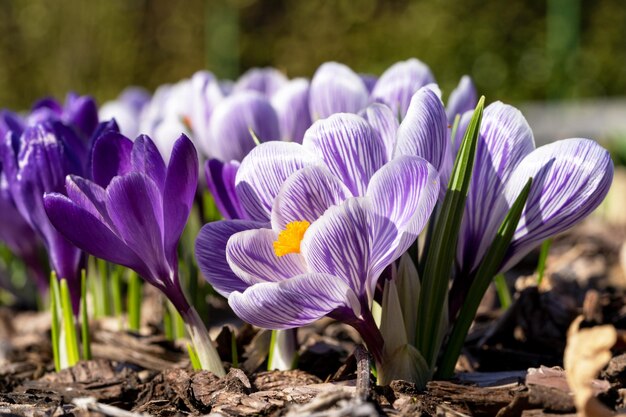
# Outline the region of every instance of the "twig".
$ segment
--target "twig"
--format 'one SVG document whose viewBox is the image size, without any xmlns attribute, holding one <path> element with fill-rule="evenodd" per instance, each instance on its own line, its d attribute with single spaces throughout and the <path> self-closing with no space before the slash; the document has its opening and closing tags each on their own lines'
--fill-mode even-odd
<svg viewBox="0 0 626 417">
<path fill-rule="evenodd" d="M 360 399 L 366 401 L 370 396 L 371 385 L 370 376 L 370 356 L 367 350 L 361 345 L 357 345 L 354 354 L 357 363 L 356 382 L 356 396 Z"/>
</svg>

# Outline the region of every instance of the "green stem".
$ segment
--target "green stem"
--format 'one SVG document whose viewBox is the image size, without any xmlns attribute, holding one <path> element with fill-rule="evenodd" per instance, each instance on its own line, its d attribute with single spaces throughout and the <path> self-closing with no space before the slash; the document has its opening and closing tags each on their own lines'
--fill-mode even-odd
<svg viewBox="0 0 626 417">
<path fill-rule="evenodd" d="M 59 344 L 60 340 L 59 335 L 60 334 L 58 312 L 58 307 L 59 291 L 56 273 L 53 271 L 50 278 L 50 288 L 49 293 L 50 299 L 51 321 L 51 331 L 52 347 L 55 369 L 58 373 L 61 369 L 61 366 Z"/>
<path fill-rule="evenodd" d="M 122 328 L 123 320 L 122 322 L 123 306 L 122 295 L 121 278 L 122 268 L 118 266 L 113 269 L 111 276 L 111 291 L 113 302 L 113 314 L 119 318 L 120 324 L 120 329 Z"/>
<path fill-rule="evenodd" d="M 195 351 L 202 366 L 202 370 L 207 370 L 213 372 L 216 376 L 221 377 L 226 375 L 220 358 L 210 338 L 206 327 L 194 308 L 190 307 L 187 311 L 183 313 L 183 318 L 187 327 L 188 334 L 189 334 L 193 343 Z"/>
<path fill-rule="evenodd" d="M 107 262 L 102 259 L 97 259 L 96 262 L 98 266 L 98 270 L 99 280 L 100 287 L 98 293 L 100 297 L 101 315 L 106 316 L 110 315 L 110 309 L 109 300 L 110 298 L 108 282 L 108 273 Z"/>
</svg>

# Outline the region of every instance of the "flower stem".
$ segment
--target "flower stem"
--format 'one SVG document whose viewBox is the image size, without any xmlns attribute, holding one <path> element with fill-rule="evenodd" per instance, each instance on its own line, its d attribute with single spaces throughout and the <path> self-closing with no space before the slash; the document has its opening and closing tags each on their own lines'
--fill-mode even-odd
<svg viewBox="0 0 626 417">
<path fill-rule="evenodd" d="M 225 373 L 222 362 L 210 338 L 207 330 L 199 315 L 192 305 L 184 312 L 180 312 L 183 318 L 195 349 L 198 358 L 203 369 L 213 372 L 216 376 L 221 377 L 225 375 Z"/>
<path fill-rule="evenodd" d="M 286 330 L 273 330 L 271 338 L 269 355 L 268 358 L 268 370 L 279 370 L 281 371 L 293 369 L 297 360 L 297 329 L 288 329 Z"/>
</svg>

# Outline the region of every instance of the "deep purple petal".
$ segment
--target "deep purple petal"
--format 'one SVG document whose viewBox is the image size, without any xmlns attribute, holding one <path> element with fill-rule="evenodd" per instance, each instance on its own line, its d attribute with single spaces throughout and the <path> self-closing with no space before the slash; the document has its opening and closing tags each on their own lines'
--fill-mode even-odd
<svg viewBox="0 0 626 417">
<path fill-rule="evenodd" d="M 566 230 L 587 216 L 602 202 L 610 187 L 613 177 L 613 165 L 609 152 L 594 141 L 587 139 L 566 139 L 542 146 L 526 156 L 517 167 L 506 186 L 505 195 L 509 206 L 514 201 L 530 176 L 533 177 L 533 184 L 524 211 L 501 270 L 506 271 L 543 240 Z"/>
<path fill-rule="evenodd" d="M 306 265 L 301 254 L 293 253 L 278 257 L 274 250 L 273 243 L 278 239 L 278 233 L 270 229 L 257 229 L 244 231 L 234 234 L 228 241 L 226 248 L 226 255 L 228 263 L 234 273 L 249 285 L 259 283 L 285 280 L 306 272 Z"/>
<path fill-rule="evenodd" d="M 412 98 L 407 113 L 398 130 L 397 146 L 395 156 L 405 155 L 422 157 L 432 164 L 440 173 L 445 164 L 445 156 L 448 151 L 448 126 L 443 104 L 437 95 L 429 88 L 421 88 Z"/>
<path fill-rule="evenodd" d="M 439 196 L 439 175 L 433 166 L 420 157 L 403 156 L 395 159 L 386 165 L 373 176 L 367 192 L 367 198 L 370 203 L 371 215 L 370 221 L 372 246 L 372 267 L 371 276 L 375 278 L 393 261 L 401 256 L 417 238 L 428 221 Z"/>
<path fill-rule="evenodd" d="M 242 75 L 237 81 L 234 86 L 234 92 L 245 91 L 255 91 L 260 93 L 269 98 L 285 84 L 288 82 L 288 81 L 284 74 L 275 68 L 268 67 L 266 68 L 252 68 Z"/>
<path fill-rule="evenodd" d="M 134 141 L 131 156 L 132 170 L 140 173 L 144 173 L 154 181 L 160 191 L 163 189 L 165 183 L 166 173 L 166 166 L 162 156 L 152 139 L 145 135 L 141 135 Z"/>
<path fill-rule="evenodd" d="M 301 243 L 301 251 L 311 271 L 335 276 L 347 283 L 359 296 L 365 294 L 369 272 L 370 256 L 368 210 L 362 206 L 357 198 L 350 198 L 341 205 L 332 207 L 322 216 L 308 228 Z"/>
<path fill-rule="evenodd" d="M 235 220 L 231 221 L 220 221 L 209 223 L 202 227 L 196 240 L 195 247 L 195 254 L 198 265 L 204 277 L 213 287 L 220 294 L 227 297 L 234 291 L 243 291 L 249 286 L 232 272 L 226 258 L 226 248 L 228 240 L 235 234 L 246 230 L 257 229 L 265 226 L 268 224 L 251 221 L 243 220 Z"/>
<path fill-rule="evenodd" d="M 511 106 L 497 102 L 490 105 L 485 109 L 480 130 L 480 135 L 477 145 L 474 166 L 467 199 L 464 217 L 460 234 L 461 238 L 457 248 L 459 261 L 466 272 L 471 272 L 478 264 L 484 255 L 508 209 L 504 201 L 504 186 L 521 160 L 534 149 L 534 141 L 532 131 L 520 111 Z"/>
<path fill-rule="evenodd" d="M 229 303 L 234 312 L 244 321 L 263 328 L 274 329 L 284 329 L 305 326 L 323 317 L 334 310 L 341 307 L 355 310 L 355 316 L 360 315 L 360 307 L 356 296 L 351 288 L 343 282 L 335 277 L 325 274 L 304 274 L 285 281 L 257 284 L 246 289 L 243 293 L 237 292 L 232 293 L 229 298 Z"/>
<path fill-rule="evenodd" d="M 133 147 L 132 141 L 119 133 L 115 132 L 107 132 L 96 139 L 92 153 L 92 174 L 94 182 L 102 187 L 106 187 L 110 182 L 114 176 L 127 174 L 131 169 L 131 154 Z"/>
<path fill-rule="evenodd" d="M 235 180 L 240 164 L 238 161 L 222 162 L 217 159 L 210 159 L 205 162 L 205 171 L 207 186 L 213 197 L 215 203 L 218 209 L 224 218 L 228 220 L 235 219 L 247 219 L 248 217 L 236 193 L 235 186 Z"/>
<path fill-rule="evenodd" d="M 373 103 L 361 112 L 358 114 L 369 122 L 373 130 L 379 134 L 385 146 L 387 158 L 387 160 L 391 160 L 395 149 L 397 133 L 399 126 L 398 120 L 389 107 L 380 103 Z"/>
<path fill-rule="evenodd" d="M 235 160 L 240 161 L 256 146 L 253 134 L 262 142 L 271 141 L 280 139 L 280 130 L 277 115 L 269 100 L 259 93 L 251 91 L 242 91 L 224 99 L 214 111 L 209 123 L 208 143 L 204 145 L 210 156 L 225 161 Z"/>
<path fill-rule="evenodd" d="M 317 121 L 306 133 L 303 142 L 303 147 L 323 160 L 332 173 L 342 180 L 355 197 L 364 195 L 370 179 L 375 172 L 387 162 L 385 146 L 380 137 L 363 118 L 352 114 L 337 114 L 326 119 Z"/>
<path fill-rule="evenodd" d="M 146 175 L 137 172 L 133 172 L 122 177 L 115 177 L 107 189 L 107 210 L 118 235 L 146 264 L 150 269 L 150 274 L 142 277 L 158 286 L 166 283 L 168 279 L 173 278 L 173 272 L 177 265 L 167 265 L 167 260 L 165 256 L 163 237 L 164 233 L 163 216 L 163 209 L 161 201 L 161 193 L 156 184 Z"/>
<path fill-rule="evenodd" d="M 257 146 L 242 162 L 237 173 L 236 182 L 236 192 L 245 210 L 252 219 L 266 222 L 270 220 L 270 215 L 274 200 L 285 180 L 292 174 L 302 168 L 311 165 L 322 164 L 321 160 L 316 157 L 299 144 L 283 142 L 269 142 Z"/>
<path fill-rule="evenodd" d="M 392 109 L 393 114 L 403 119 L 406 113 L 413 95 L 422 87 L 435 82 L 434 78 L 428 66 L 418 60 L 413 58 L 406 61 L 396 63 L 387 69 L 381 76 L 372 91 L 372 98 L 388 105 Z"/>
<path fill-rule="evenodd" d="M 73 176 L 66 177 L 66 193 L 69 199 L 73 201 L 77 205 L 91 214 L 100 221 L 105 223 L 110 226 L 111 222 L 106 207 L 106 193 L 105 189 L 94 183 L 81 177 Z"/>
<path fill-rule="evenodd" d="M 330 207 L 341 203 L 352 195 L 342 182 L 325 167 L 321 166 L 309 166 L 298 171 L 289 177 L 284 183 L 275 199 L 272 211 L 272 227 L 276 230 L 284 230 L 288 223 L 296 221 L 307 221 L 312 224 Z"/>
<path fill-rule="evenodd" d="M 87 210 L 61 194 L 54 193 L 45 195 L 44 201 L 47 214 L 55 228 L 66 238 L 75 245 L 90 254 L 99 258 L 134 269 L 143 275 L 148 273 L 148 269 L 140 258 L 104 223 Z"/>
<path fill-rule="evenodd" d="M 446 111 L 449 124 L 452 124 L 457 115 L 462 115 L 466 112 L 474 109 L 477 103 L 477 92 L 472 80 L 469 76 L 464 75 L 459 82 L 458 86 L 452 91 L 448 99 Z"/>
<path fill-rule="evenodd" d="M 98 113 L 96 104 L 93 98 L 89 96 L 78 96 L 73 94 L 69 94 L 66 101 L 63 117 L 63 121 L 77 128 L 82 135 L 86 138 L 90 138 L 98 124 Z"/>
<path fill-rule="evenodd" d="M 345 65 L 334 62 L 327 62 L 318 68 L 311 82 L 310 93 L 310 111 L 312 121 L 326 118 L 336 113 L 356 113 L 362 109 L 367 105 L 369 94 L 366 86 L 360 77 Z"/>
<path fill-rule="evenodd" d="M 168 166 L 163 195 L 164 248 L 171 264 L 175 263 L 177 258 L 176 253 L 179 240 L 191 211 L 198 183 L 198 156 L 194 146 L 190 139 L 183 134 L 175 143 Z"/>
<path fill-rule="evenodd" d="M 303 78 L 299 78 L 291 81 L 278 90 L 272 97 L 271 102 L 277 112 L 281 133 L 281 139 L 287 141 L 292 141 L 301 143 L 305 133 L 312 123 L 310 115 L 309 104 L 309 81 Z"/>
</svg>

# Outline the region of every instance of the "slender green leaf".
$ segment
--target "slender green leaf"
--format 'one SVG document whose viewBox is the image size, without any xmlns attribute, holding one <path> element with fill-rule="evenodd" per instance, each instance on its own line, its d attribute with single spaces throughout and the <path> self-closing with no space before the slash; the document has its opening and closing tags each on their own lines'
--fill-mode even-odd
<svg viewBox="0 0 626 417">
<path fill-rule="evenodd" d="M 504 310 L 508 309 L 512 302 L 512 297 L 510 292 L 504 274 L 498 274 L 493 279 L 497 294 L 501 305 Z"/>
<path fill-rule="evenodd" d="M 172 317 L 172 312 L 168 306 L 166 301 L 164 299 L 162 303 L 163 309 L 163 323 L 164 333 L 167 340 L 171 341 L 175 341 L 175 336 L 174 321 Z"/>
<path fill-rule="evenodd" d="M 232 366 L 236 368 L 240 367 L 239 366 L 238 357 L 237 343 L 237 339 L 234 331 L 231 328 L 231 348 Z"/>
<path fill-rule="evenodd" d="M 77 332 L 68 284 L 66 279 L 61 279 L 60 284 L 61 305 L 63 321 L 63 330 L 65 335 L 68 363 L 69 367 L 75 365 L 80 359 Z"/>
<path fill-rule="evenodd" d="M 437 355 L 438 339 L 445 301 L 456 253 L 456 244 L 463 214 L 473 166 L 475 153 L 484 106 L 484 97 L 481 97 L 472 117 L 455 161 L 445 198 L 435 225 L 433 235 L 426 258 L 418 307 L 418 325 L 416 331 L 416 346 L 428 364 L 433 368 Z"/>
<path fill-rule="evenodd" d="M 269 347 L 268 358 L 268 369 L 266 370 L 270 371 L 274 370 L 273 367 L 275 348 L 277 341 L 277 330 L 272 330 L 271 333 L 270 343 Z"/>
<path fill-rule="evenodd" d="M 199 359 L 196 353 L 194 348 L 191 343 L 187 343 L 187 348 L 190 359 L 191 364 L 193 369 L 197 371 L 202 369 L 202 367 Z"/>
<path fill-rule="evenodd" d="M 542 281 L 544 276 L 547 257 L 553 240 L 549 238 L 544 241 L 541 246 L 540 254 L 537 269 L 537 273 L 538 277 L 537 280 L 537 285 L 540 285 Z"/>
<path fill-rule="evenodd" d="M 60 334 L 58 312 L 59 288 L 56 273 L 52 270 L 50 278 L 50 287 L 49 292 L 50 300 L 51 322 L 51 331 L 52 347 L 55 369 L 58 373 L 61 370 L 59 334 Z"/>
<path fill-rule="evenodd" d="M 115 266 L 111 274 L 111 291 L 113 302 L 113 313 L 119 320 L 120 331 L 123 326 L 123 318 L 122 320 L 123 310 L 122 287 L 121 281 L 122 267 L 120 266 Z"/>
<path fill-rule="evenodd" d="M 142 288 L 141 280 L 135 271 L 129 270 L 127 303 L 128 319 L 128 326 L 131 331 L 139 332 L 140 328 L 141 314 Z"/>
<path fill-rule="evenodd" d="M 81 334 L 82 338 L 83 358 L 85 360 L 91 359 L 91 348 L 90 341 L 89 324 L 89 320 L 87 308 L 86 295 L 87 291 L 86 290 L 87 285 L 86 282 L 86 271 L 83 269 L 81 272 Z"/>
<path fill-rule="evenodd" d="M 101 316 L 109 316 L 111 312 L 109 301 L 111 299 L 109 291 L 108 278 L 108 266 L 106 261 L 102 259 L 97 259 L 96 262 L 98 266 L 98 270 L 99 286 L 98 294 L 100 298 L 99 304 L 101 308 Z"/>
<path fill-rule="evenodd" d="M 454 326 L 437 373 L 438 377 L 447 378 L 452 376 L 455 365 L 472 322 L 487 288 L 500 267 L 520 219 L 532 185 L 532 178 L 527 183 L 505 217 L 485 257 L 479 267 L 466 299 L 462 306 L 457 320 Z"/>
</svg>

